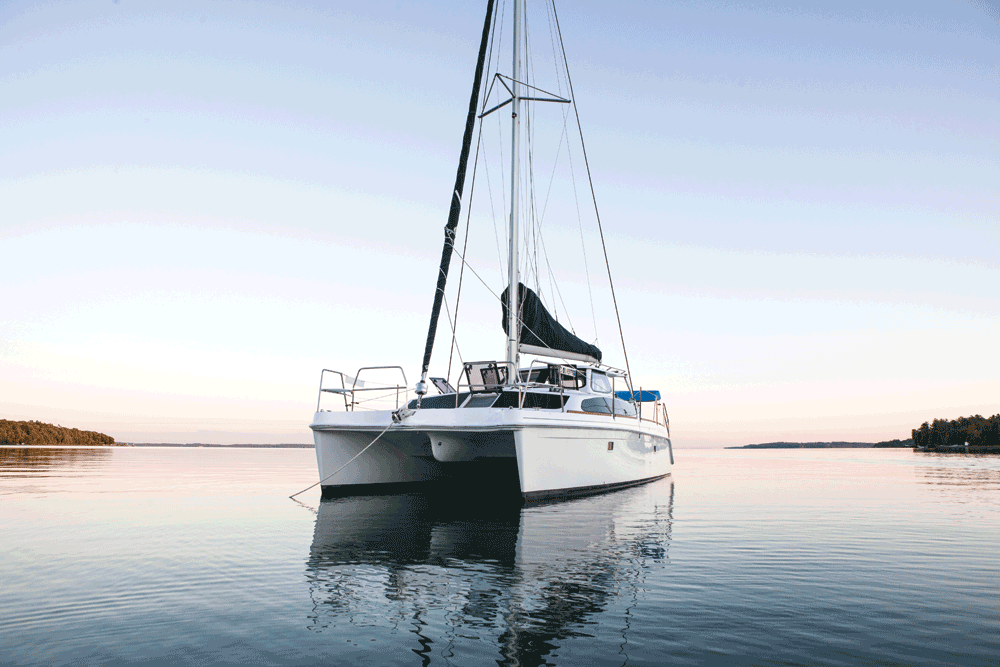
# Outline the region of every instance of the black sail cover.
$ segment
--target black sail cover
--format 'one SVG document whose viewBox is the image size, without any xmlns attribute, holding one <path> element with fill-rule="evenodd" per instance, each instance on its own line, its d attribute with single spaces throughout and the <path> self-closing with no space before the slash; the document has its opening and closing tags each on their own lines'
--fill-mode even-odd
<svg viewBox="0 0 1000 667">
<path fill-rule="evenodd" d="M 523 344 L 550 348 L 554 350 L 587 355 L 600 361 L 602 357 L 601 350 L 577 337 L 560 324 L 546 309 L 537 294 L 519 282 L 519 300 L 521 308 L 521 326 L 519 342 Z M 508 326 L 509 286 L 501 295 L 503 315 L 502 324 L 504 332 L 509 335 Z"/>
</svg>

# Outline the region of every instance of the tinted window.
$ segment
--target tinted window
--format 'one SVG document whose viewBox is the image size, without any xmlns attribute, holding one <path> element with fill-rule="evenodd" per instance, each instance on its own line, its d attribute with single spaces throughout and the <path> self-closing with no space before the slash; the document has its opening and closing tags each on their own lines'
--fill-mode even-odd
<svg viewBox="0 0 1000 667">
<path fill-rule="evenodd" d="M 584 399 L 581 403 L 581 410 L 587 412 L 607 414 L 611 414 L 610 408 L 606 399 L 602 397 L 596 398 Z"/>
<path fill-rule="evenodd" d="M 523 408 L 560 409 L 563 407 L 567 398 L 554 393 L 544 393 L 526 392 L 523 397 Z M 501 408 L 518 407 L 519 396 L 517 392 L 503 392 L 493 406 L 495 408 Z"/>
<path fill-rule="evenodd" d="M 548 367 L 544 368 L 536 368 L 529 370 L 520 370 L 519 375 L 521 381 L 525 381 L 533 383 L 549 383 L 549 377 L 550 371 Z"/>
<path fill-rule="evenodd" d="M 454 409 L 463 403 L 469 395 L 466 391 L 456 396 L 456 394 L 450 394 L 424 397 L 421 403 L 421 409 Z M 418 401 L 414 399 L 408 403 L 408 409 L 415 409 Z"/>
<path fill-rule="evenodd" d="M 614 414 L 625 416 L 636 416 L 636 411 L 633 405 L 626 401 L 609 397 L 598 397 L 594 398 L 584 399 L 581 403 L 581 410 L 585 412 L 608 414 L 612 413 L 611 407 L 613 402 L 614 408 Z"/>
<path fill-rule="evenodd" d="M 480 395 L 474 396 L 462 407 L 469 408 L 491 407 L 498 396 L 494 394 L 488 394 L 486 395 Z"/>
<path fill-rule="evenodd" d="M 614 398 L 613 402 L 615 415 L 637 416 L 636 410 L 634 405 L 627 401 L 616 398 Z M 612 402 L 612 398 L 607 398 L 606 400 L 610 403 Z"/>
</svg>

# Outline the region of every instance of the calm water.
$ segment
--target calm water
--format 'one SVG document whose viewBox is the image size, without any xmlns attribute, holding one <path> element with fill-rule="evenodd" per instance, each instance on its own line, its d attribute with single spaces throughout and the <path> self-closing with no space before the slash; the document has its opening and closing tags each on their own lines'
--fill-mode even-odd
<svg viewBox="0 0 1000 667">
<path fill-rule="evenodd" d="M 1000 457 L 915 454 L 907 450 L 679 451 L 673 480 L 592 498 L 525 508 L 470 504 L 466 498 L 436 499 L 411 494 L 320 502 L 314 491 L 293 502 L 286 497 L 316 480 L 312 450 L 124 448 L 120 449 L 0 449 L 0 664 L 37 665 L 81 664 L 360 665 L 495 664 L 996 665 L 1000 650 Z"/>
</svg>

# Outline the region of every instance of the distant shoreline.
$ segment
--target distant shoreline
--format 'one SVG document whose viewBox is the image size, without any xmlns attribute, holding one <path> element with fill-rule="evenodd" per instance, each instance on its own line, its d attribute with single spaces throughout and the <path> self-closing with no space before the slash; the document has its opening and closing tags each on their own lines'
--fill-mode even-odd
<svg viewBox="0 0 1000 667">
<path fill-rule="evenodd" d="M 8 448 L 27 449 L 108 449 L 134 447 L 159 447 L 182 448 L 270 448 L 289 449 L 294 448 L 313 449 L 315 445 L 309 444 L 237 444 L 233 445 L 190 443 L 117 443 L 113 445 L 81 445 L 69 443 L 45 444 L 22 444 L 0 443 L 0 449 Z"/>
<path fill-rule="evenodd" d="M 200 443 L 121 443 L 122 446 L 145 447 L 180 447 L 203 448 L 314 448 L 314 444 L 235 444 L 231 445 Z"/>
<path fill-rule="evenodd" d="M 812 449 L 827 448 L 913 448 L 913 440 L 894 440 L 875 443 L 867 442 L 808 442 L 804 443 L 794 442 L 777 442 L 725 447 L 725 449 L 789 449 L 808 448 Z"/>
</svg>

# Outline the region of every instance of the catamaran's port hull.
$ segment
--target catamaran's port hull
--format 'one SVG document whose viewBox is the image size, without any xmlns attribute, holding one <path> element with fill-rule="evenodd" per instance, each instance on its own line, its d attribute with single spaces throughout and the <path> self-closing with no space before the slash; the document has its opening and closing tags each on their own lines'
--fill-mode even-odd
<svg viewBox="0 0 1000 667">
<path fill-rule="evenodd" d="M 472 409 L 422 411 L 389 428 L 372 444 L 391 422 L 391 413 L 317 413 L 312 425 L 323 497 L 391 493 L 422 488 L 429 490 L 436 485 L 459 485 L 470 491 L 515 493 L 528 500 L 591 494 L 652 481 L 671 474 L 670 444 L 664 428 L 643 420 L 536 410 Z"/>
</svg>

